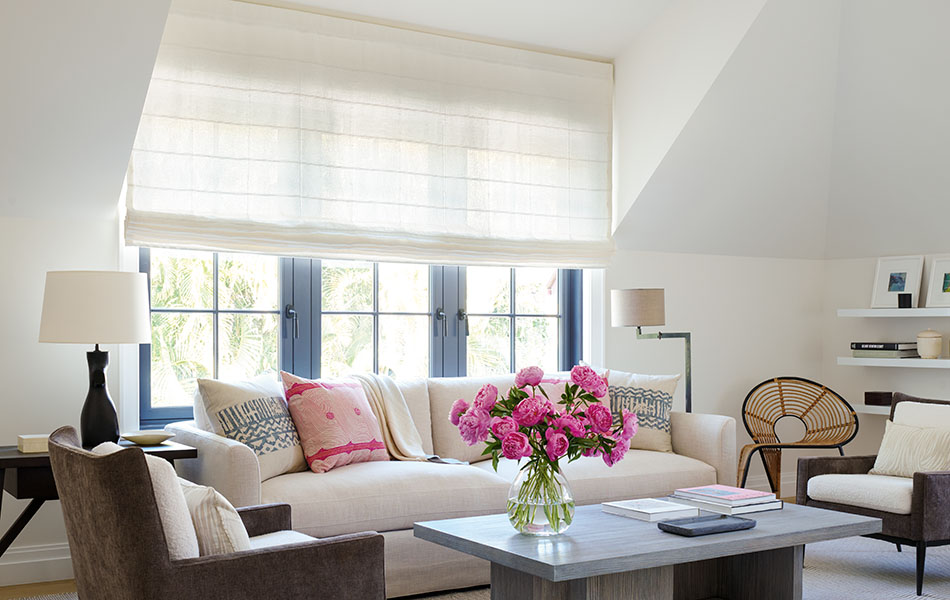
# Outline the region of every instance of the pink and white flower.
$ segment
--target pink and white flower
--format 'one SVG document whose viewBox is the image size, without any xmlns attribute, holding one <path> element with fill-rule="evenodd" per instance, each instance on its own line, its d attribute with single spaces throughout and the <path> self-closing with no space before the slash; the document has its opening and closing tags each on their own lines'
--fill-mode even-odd
<svg viewBox="0 0 950 600">
<path fill-rule="evenodd" d="M 602 457 L 605 463 L 609 467 L 611 467 L 624 458 L 626 453 L 629 448 L 629 441 L 615 440 L 616 443 L 611 451 L 603 453 Z M 610 439 L 615 439 L 610 436 L 605 436 Z"/>
<path fill-rule="evenodd" d="M 449 419 L 454 426 L 458 426 L 461 417 L 469 408 L 469 404 L 463 399 L 458 399 L 453 404 L 450 410 Z"/>
<path fill-rule="evenodd" d="M 480 389 L 473 402 L 473 406 L 477 407 L 488 412 L 493 408 L 497 400 L 498 390 L 496 386 L 489 384 L 485 384 Z"/>
<path fill-rule="evenodd" d="M 508 434 L 518 430 L 518 425 L 514 418 L 507 416 L 505 417 L 493 417 L 491 421 L 491 430 L 498 439 L 501 440 L 505 438 Z"/>
<path fill-rule="evenodd" d="M 624 409 L 622 411 L 622 430 L 619 438 L 624 441 L 629 445 L 630 440 L 635 436 L 638 430 L 638 416 L 634 413 Z"/>
<path fill-rule="evenodd" d="M 612 414 L 608 408 L 602 404 L 591 404 L 586 411 L 586 415 L 590 422 L 590 427 L 594 433 L 605 434 L 609 432 L 611 428 L 613 420 Z"/>
<path fill-rule="evenodd" d="M 512 412 L 512 416 L 519 426 L 526 427 L 531 427 L 539 423 L 547 413 L 548 409 L 548 405 L 540 398 L 536 396 L 531 396 L 521 401 Z"/>
<path fill-rule="evenodd" d="M 474 445 L 480 442 L 485 442 L 488 438 L 491 418 L 488 412 L 473 406 L 470 410 L 463 415 L 459 420 L 459 429 L 461 436 L 466 443 L 470 446 Z"/>
<path fill-rule="evenodd" d="M 599 375 L 591 367 L 584 365 L 577 365 L 571 369 L 571 381 L 596 398 L 602 398 L 607 395 L 608 389 L 608 384 L 605 378 Z"/>
<path fill-rule="evenodd" d="M 526 386 L 538 386 L 541 382 L 543 378 L 543 370 L 536 366 L 530 366 L 522 369 L 515 375 L 515 386 L 519 388 L 523 388 Z"/>
<path fill-rule="evenodd" d="M 508 434 L 501 441 L 501 450 L 506 459 L 518 460 L 532 455 L 533 451 L 528 438 L 524 433 L 515 431 Z"/>
<path fill-rule="evenodd" d="M 545 431 L 546 442 L 545 451 L 551 462 L 555 462 L 567 453 L 569 446 L 569 441 L 566 435 L 560 430 L 550 428 Z"/>
</svg>

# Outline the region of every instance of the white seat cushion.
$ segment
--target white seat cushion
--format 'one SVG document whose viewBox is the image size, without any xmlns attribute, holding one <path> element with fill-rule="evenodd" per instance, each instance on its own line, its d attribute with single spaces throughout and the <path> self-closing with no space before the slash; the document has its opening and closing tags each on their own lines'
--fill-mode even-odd
<svg viewBox="0 0 950 600">
<path fill-rule="evenodd" d="M 461 517 L 503 512 L 510 483 L 494 474 L 471 466 L 402 461 L 373 461 L 342 466 L 320 474 L 305 472 L 281 475 L 262 483 L 262 501 L 266 503 L 283 502 L 292 505 L 293 529 L 317 537 L 372 530 L 379 532 L 411 528 L 414 522 Z"/>
<path fill-rule="evenodd" d="M 670 453 L 642 450 L 629 450 L 624 459 L 612 467 L 608 467 L 600 457 L 583 457 L 571 463 L 562 462 L 562 470 L 573 491 L 576 504 L 589 504 L 626 499 L 663 496 L 678 488 L 706 485 L 718 483 L 715 468 L 698 460 Z M 497 473 L 509 482 L 514 480 L 518 469 L 517 462 L 506 459 L 500 459 Z M 492 473 L 491 460 L 473 466 Z"/>
<path fill-rule="evenodd" d="M 815 500 L 842 504 L 897 514 L 910 514 L 912 505 L 913 482 L 911 478 L 864 474 L 829 474 L 814 477 L 808 480 L 807 496 Z"/>
<path fill-rule="evenodd" d="M 314 541 L 314 538 L 299 532 L 291 530 L 284 530 L 256 536 L 250 538 L 250 549 L 257 549 L 266 548 L 290 544 Z"/>
</svg>

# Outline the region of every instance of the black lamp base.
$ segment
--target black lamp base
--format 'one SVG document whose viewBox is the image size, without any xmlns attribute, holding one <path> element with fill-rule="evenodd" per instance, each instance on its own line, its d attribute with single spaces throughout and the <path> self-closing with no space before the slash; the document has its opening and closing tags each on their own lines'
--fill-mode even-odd
<svg viewBox="0 0 950 600">
<path fill-rule="evenodd" d="M 90 382 L 89 390 L 81 413 L 80 426 L 81 441 L 84 448 L 92 448 L 104 442 L 117 442 L 119 438 L 119 430 L 116 409 L 108 393 L 106 382 L 106 369 L 109 363 L 108 352 L 100 351 L 97 343 L 95 350 L 87 353 Z"/>
</svg>

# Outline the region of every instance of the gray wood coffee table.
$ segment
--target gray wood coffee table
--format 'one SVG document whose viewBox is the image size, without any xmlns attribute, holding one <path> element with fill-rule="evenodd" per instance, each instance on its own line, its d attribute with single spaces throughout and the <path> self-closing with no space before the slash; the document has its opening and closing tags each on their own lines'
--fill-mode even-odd
<svg viewBox="0 0 950 600">
<path fill-rule="evenodd" d="M 598 505 L 578 507 L 572 527 L 563 535 L 546 538 L 523 536 L 513 531 L 505 514 L 415 523 L 414 536 L 491 561 L 491 600 L 693 600 L 719 598 L 730 600 L 801 600 L 804 544 L 880 532 L 880 519 L 787 504 L 783 510 L 752 514 L 758 525 L 750 530 L 688 538 L 659 531 L 655 524 L 603 513 Z"/>
</svg>

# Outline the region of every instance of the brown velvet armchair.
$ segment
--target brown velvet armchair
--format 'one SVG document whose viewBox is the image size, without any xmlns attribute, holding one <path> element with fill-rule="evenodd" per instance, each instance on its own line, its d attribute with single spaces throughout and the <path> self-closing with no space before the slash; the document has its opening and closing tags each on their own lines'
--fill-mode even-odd
<svg viewBox="0 0 950 600">
<path fill-rule="evenodd" d="M 354 534 L 234 553 L 171 561 L 143 451 L 133 449 L 99 457 L 81 448 L 75 430 L 66 426 L 52 433 L 49 444 L 51 463 L 64 515 L 78 592 L 82 600 L 155 600 L 173 598 L 211 600 L 259 599 L 380 600 L 385 599 L 383 537 L 375 533 Z M 238 509 L 251 537 L 292 528 L 290 505 L 276 504 Z"/>
<path fill-rule="evenodd" d="M 796 500 L 798 504 L 880 518 L 883 522 L 882 533 L 865 536 L 895 543 L 899 552 L 902 544 L 916 546 L 916 577 L 917 595 L 921 595 L 927 547 L 940 546 L 950 544 L 950 472 L 916 472 L 913 478 L 910 514 L 900 514 L 840 503 L 816 500 L 808 496 L 808 485 L 811 478 L 821 475 L 834 474 L 867 474 L 875 464 L 876 456 L 868 456 L 800 458 L 798 462 Z M 900 402 L 908 401 L 929 404 L 943 404 L 950 405 L 950 401 L 922 399 L 897 392 L 893 396 L 889 419 L 894 420 L 895 409 Z"/>
</svg>

